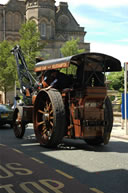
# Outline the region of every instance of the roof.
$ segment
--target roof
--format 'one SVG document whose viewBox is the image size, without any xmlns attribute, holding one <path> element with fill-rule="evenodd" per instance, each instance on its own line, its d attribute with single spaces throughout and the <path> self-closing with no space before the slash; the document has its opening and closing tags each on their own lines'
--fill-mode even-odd
<svg viewBox="0 0 128 193">
<path fill-rule="evenodd" d="M 89 66 L 90 64 L 95 66 L 99 63 L 102 68 L 102 71 L 107 72 L 121 71 L 122 70 L 121 63 L 119 60 L 111 56 L 105 54 L 92 52 L 85 52 L 87 53 L 83 53 L 67 57 L 63 58 L 53 59 L 39 62 L 35 64 L 35 71 L 37 72 L 45 70 L 61 68 L 66 68 L 70 66 L 70 64 L 80 65 L 84 63 L 84 64 Z"/>
</svg>

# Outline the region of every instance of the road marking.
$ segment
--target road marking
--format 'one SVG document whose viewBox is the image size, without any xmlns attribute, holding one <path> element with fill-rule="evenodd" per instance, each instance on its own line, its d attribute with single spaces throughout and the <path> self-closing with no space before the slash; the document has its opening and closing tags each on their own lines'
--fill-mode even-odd
<svg viewBox="0 0 128 193">
<path fill-rule="evenodd" d="M 13 148 L 12 147 L 13 151 L 14 151 L 21 154 L 24 153 L 19 150 L 14 148 Z"/>
<path fill-rule="evenodd" d="M 74 177 L 68 174 L 63 172 L 64 171 L 59 170 L 55 170 L 55 171 L 69 179 L 73 179 Z"/>
<path fill-rule="evenodd" d="M 44 164 L 44 162 L 33 157 L 31 157 L 31 159 L 41 164 Z"/>
<path fill-rule="evenodd" d="M 103 192 L 95 188 L 90 188 L 90 190 L 92 190 L 94 192 L 99 193 L 103 193 Z"/>
<path fill-rule="evenodd" d="M 3 144 L 0 144 L 0 146 L 5 147 L 7 146 Z"/>
<path fill-rule="evenodd" d="M 39 143 L 31 143 L 27 144 L 21 144 L 21 146 L 36 146 L 41 144 Z"/>
<path fill-rule="evenodd" d="M 6 185 L 0 185 L 0 189 L 4 189 L 9 193 L 15 193 L 12 188 L 14 186 L 12 184 L 8 184 Z"/>
</svg>

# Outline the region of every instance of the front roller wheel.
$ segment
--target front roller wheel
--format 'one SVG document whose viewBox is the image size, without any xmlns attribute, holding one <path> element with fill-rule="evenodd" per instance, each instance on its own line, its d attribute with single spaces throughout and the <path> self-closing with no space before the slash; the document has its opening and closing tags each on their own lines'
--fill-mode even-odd
<svg viewBox="0 0 128 193">
<path fill-rule="evenodd" d="M 38 93 L 34 106 L 34 129 L 36 137 L 40 144 L 46 147 L 54 147 L 58 145 L 61 141 L 64 136 L 65 126 L 65 111 L 63 102 L 61 94 L 55 89 L 51 89 L 49 90 L 43 90 Z"/>
<path fill-rule="evenodd" d="M 22 111 L 23 110 L 19 109 L 16 108 L 14 112 L 13 119 L 13 129 L 14 133 L 17 138 L 22 138 L 24 136 L 25 130 L 25 124 L 23 120 L 22 119 Z"/>
</svg>

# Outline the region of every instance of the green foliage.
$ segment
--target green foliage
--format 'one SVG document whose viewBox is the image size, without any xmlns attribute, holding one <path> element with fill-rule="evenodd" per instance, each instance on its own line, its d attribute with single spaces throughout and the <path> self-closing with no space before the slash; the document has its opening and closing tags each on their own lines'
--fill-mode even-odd
<svg viewBox="0 0 128 193">
<path fill-rule="evenodd" d="M 16 84 L 19 85 L 17 75 L 17 69 L 16 65 L 15 58 L 10 52 L 14 45 L 18 44 L 20 45 L 24 55 L 28 68 L 34 72 L 35 58 L 40 55 L 40 49 L 43 49 L 44 45 L 40 45 L 40 35 L 38 31 L 37 32 L 37 27 L 34 21 L 29 21 L 24 24 L 22 24 L 22 26 L 19 33 L 20 33 L 21 38 L 19 42 L 13 42 L 4 41 L 0 43 L 0 90 L 4 91 L 6 96 L 6 92 L 10 90 L 14 87 L 14 83 L 17 79 Z"/>
<path fill-rule="evenodd" d="M 62 53 L 64 57 L 70 56 L 78 54 L 85 52 L 85 50 L 83 49 L 79 49 L 79 44 L 78 46 L 79 42 L 79 38 L 76 39 L 72 38 L 72 40 L 66 42 L 61 49 L 61 53 Z M 76 71 L 77 67 L 73 65 L 69 65 L 71 66 L 67 69 L 62 69 L 61 72 L 75 75 L 76 73 Z"/>
<path fill-rule="evenodd" d="M 61 53 L 62 53 L 64 57 L 69 56 L 76 55 L 74 54 L 79 54 L 85 51 L 84 49 L 79 49 L 79 44 L 78 46 L 79 40 L 79 38 L 76 39 L 72 38 L 72 40 L 68 41 L 63 45 L 61 49 Z"/>
<path fill-rule="evenodd" d="M 123 92 L 124 88 L 124 70 L 120 71 L 122 72 L 112 72 L 108 74 L 107 79 L 108 80 L 110 81 L 109 85 L 109 89 L 112 90 L 116 90 L 122 92 Z"/>
<path fill-rule="evenodd" d="M 6 96 L 6 92 L 12 89 L 14 85 L 15 77 L 16 79 L 16 66 L 14 56 L 12 55 L 11 54 L 10 50 L 12 49 L 13 45 L 12 43 L 7 41 L 4 41 L 0 43 L 0 90 L 4 91 Z"/>
<path fill-rule="evenodd" d="M 41 50 L 44 46 L 45 45 L 40 45 L 40 34 L 37 30 L 37 26 L 35 22 L 33 21 L 27 21 L 26 23 L 22 24 L 21 28 L 19 32 L 21 37 L 20 41 L 20 45 L 22 50 L 25 57 L 26 62 L 29 69 L 32 70 L 34 69 L 35 60 L 36 56 L 39 56 L 40 54 L 40 48 Z"/>
</svg>

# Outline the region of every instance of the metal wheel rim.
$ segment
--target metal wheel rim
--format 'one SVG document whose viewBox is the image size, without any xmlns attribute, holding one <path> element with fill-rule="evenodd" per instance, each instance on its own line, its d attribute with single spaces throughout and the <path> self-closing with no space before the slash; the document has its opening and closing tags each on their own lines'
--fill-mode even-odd
<svg viewBox="0 0 128 193">
<path fill-rule="evenodd" d="M 51 138 L 52 134 L 54 130 L 53 112 L 53 109 L 51 101 L 47 98 L 48 99 L 44 102 L 46 103 L 41 103 L 41 106 L 40 104 L 38 109 L 37 107 L 36 118 L 36 130 L 39 134 L 41 137 L 42 142 L 46 144 Z"/>
</svg>

